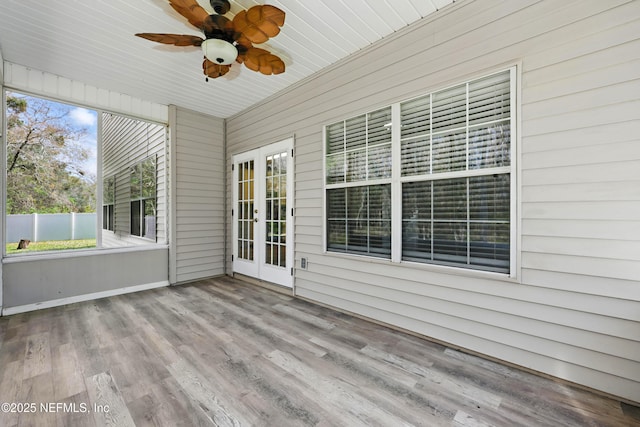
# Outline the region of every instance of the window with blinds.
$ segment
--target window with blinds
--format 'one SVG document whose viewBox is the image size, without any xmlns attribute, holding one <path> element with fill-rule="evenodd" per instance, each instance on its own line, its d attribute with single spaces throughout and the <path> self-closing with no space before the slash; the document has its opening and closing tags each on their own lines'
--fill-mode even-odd
<svg viewBox="0 0 640 427">
<path fill-rule="evenodd" d="M 383 185 L 358 186 L 331 189 L 327 191 L 328 208 L 327 214 L 328 242 L 328 249 L 332 251 L 365 254 L 373 256 L 389 258 L 391 254 L 391 187 L 388 183 Z"/>
<path fill-rule="evenodd" d="M 391 177 L 391 106 L 383 109 L 330 125 L 326 129 L 326 182 L 330 184 L 359 182 L 389 178 Z"/>
<path fill-rule="evenodd" d="M 326 126 L 325 135 L 327 250 L 390 257 L 395 253 L 397 262 L 406 261 L 440 264 L 505 273 L 510 273 L 512 222 L 512 160 L 511 137 L 514 118 L 513 69 L 464 83 L 396 104 L 384 109 Z M 401 215 L 391 216 L 391 200 L 397 191 L 402 197 Z M 400 158 L 394 162 L 392 155 L 394 145 Z M 391 117 L 398 117 L 396 124 Z"/>
<path fill-rule="evenodd" d="M 356 253 L 389 258 L 391 253 L 391 188 L 390 184 L 392 162 L 391 106 L 327 126 L 326 131 L 326 181 L 332 188 L 327 191 L 327 212 L 328 246 L 330 251 Z"/>
</svg>

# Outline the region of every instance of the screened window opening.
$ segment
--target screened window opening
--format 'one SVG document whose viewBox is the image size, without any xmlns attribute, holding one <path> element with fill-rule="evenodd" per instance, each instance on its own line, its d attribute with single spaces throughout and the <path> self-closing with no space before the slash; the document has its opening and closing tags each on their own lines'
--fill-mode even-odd
<svg viewBox="0 0 640 427">
<path fill-rule="evenodd" d="M 3 254 L 17 256 L 34 252 L 67 251 L 94 248 L 98 245 L 97 234 L 97 213 L 101 206 L 97 191 L 98 174 L 97 165 L 98 130 L 97 125 L 98 111 L 8 90 L 3 92 L 6 100 L 4 113 L 4 134 L 4 176 L 0 179 L 4 197 L 4 213 Z"/>
<path fill-rule="evenodd" d="M 152 244 L 167 244 L 166 214 L 167 210 L 166 152 L 167 144 L 166 125 L 94 110 L 9 91 L 5 91 L 6 104 L 5 167 L 4 193 L 6 210 L 5 215 L 4 254 L 13 256 L 34 252 L 94 248 L 113 248 Z M 148 168 L 142 163 L 142 159 L 150 159 Z M 144 241 L 131 236 L 145 237 Z M 132 170 L 137 171 L 132 180 Z"/>
<path fill-rule="evenodd" d="M 380 110 L 326 126 L 325 135 L 326 246 L 328 251 L 390 257 L 396 252 L 396 262 L 406 261 L 447 265 L 505 273 L 510 273 L 512 222 L 512 135 L 514 119 L 512 69 L 402 102 Z M 398 192 L 402 203 L 400 214 L 392 217 L 391 201 Z M 393 146 L 398 147 L 399 159 L 394 163 Z M 392 241 L 394 225 L 401 233 Z M 394 166 L 399 179 L 392 180 Z M 394 124 L 392 117 L 398 117 L 399 121 Z"/>
</svg>

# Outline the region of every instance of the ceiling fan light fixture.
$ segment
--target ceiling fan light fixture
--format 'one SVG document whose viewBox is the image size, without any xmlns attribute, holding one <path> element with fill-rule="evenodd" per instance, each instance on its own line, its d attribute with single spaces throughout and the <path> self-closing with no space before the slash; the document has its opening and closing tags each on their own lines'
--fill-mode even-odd
<svg viewBox="0 0 640 427">
<path fill-rule="evenodd" d="M 209 0 L 217 14 L 211 14 L 200 5 L 197 0 L 168 0 L 171 7 L 188 20 L 190 24 L 204 33 L 204 38 L 187 34 L 137 33 L 136 36 L 155 42 L 178 46 L 201 46 L 205 59 L 202 63 L 203 72 L 207 77 L 216 78 L 226 74 L 234 62 L 245 65 L 249 69 L 267 75 L 279 74 L 285 72 L 285 65 L 281 58 L 264 49 L 252 46 L 255 43 L 260 44 L 277 35 L 284 24 L 285 11 L 271 5 L 256 5 L 236 13 L 232 20 L 221 15 L 230 9 L 230 0 Z"/>
<path fill-rule="evenodd" d="M 218 39 L 208 39 L 203 41 L 201 46 L 205 57 L 210 61 L 216 64 L 225 65 L 230 65 L 235 61 L 238 55 L 238 50 L 234 45 L 224 40 Z"/>
</svg>

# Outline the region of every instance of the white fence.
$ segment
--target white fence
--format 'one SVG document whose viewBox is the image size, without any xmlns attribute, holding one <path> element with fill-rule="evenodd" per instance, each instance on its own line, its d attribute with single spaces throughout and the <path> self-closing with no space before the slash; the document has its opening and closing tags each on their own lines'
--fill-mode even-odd
<svg viewBox="0 0 640 427">
<path fill-rule="evenodd" d="M 7 231 L 6 242 L 17 242 L 24 238 L 34 242 L 41 241 L 91 239 L 96 238 L 96 213 L 35 214 L 11 215 L 7 215 Z"/>
</svg>

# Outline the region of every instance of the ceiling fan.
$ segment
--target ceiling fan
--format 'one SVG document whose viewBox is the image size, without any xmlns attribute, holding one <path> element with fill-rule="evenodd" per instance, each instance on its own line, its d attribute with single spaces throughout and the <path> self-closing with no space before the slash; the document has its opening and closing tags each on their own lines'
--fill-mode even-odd
<svg viewBox="0 0 640 427">
<path fill-rule="evenodd" d="M 170 6 L 187 19 L 194 26 L 203 31 L 205 38 L 190 35 L 155 33 L 138 33 L 134 35 L 151 41 L 178 46 L 200 46 L 204 54 L 203 71 L 207 77 L 216 78 L 228 73 L 233 62 L 244 63 L 247 68 L 266 75 L 279 74 L 285 72 L 285 65 L 282 59 L 266 50 L 252 46 L 265 42 L 279 33 L 285 19 L 285 12 L 274 6 L 268 5 L 258 5 L 239 12 L 231 20 L 223 16 L 230 10 L 229 0 L 209 0 L 216 14 L 211 15 L 194 0 L 169 0 Z"/>
</svg>

